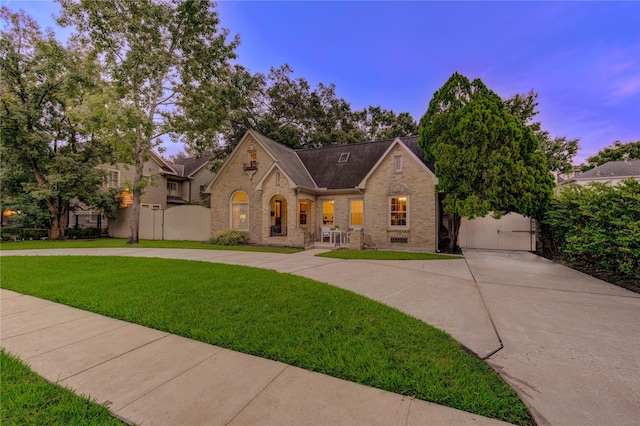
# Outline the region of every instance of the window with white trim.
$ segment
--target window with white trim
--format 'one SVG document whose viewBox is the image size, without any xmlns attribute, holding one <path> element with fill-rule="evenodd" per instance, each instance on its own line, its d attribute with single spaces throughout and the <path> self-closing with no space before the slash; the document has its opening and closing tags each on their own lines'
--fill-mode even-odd
<svg viewBox="0 0 640 426">
<path fill-rule="evenodd" d="M 120 172 L 116 170 L 109 170 L 107 173 L 106 180 L 106 184 L 107 188 L 119 188 L 120 184 L 119 185 L 119 180 Z"/>
<path fill-rule="evenodd" d="M 364 223 L 363 220 L 363 212 L 364 204 L 362 199 L 354 199 L 350 201 L 350 227 L 354 228 L 355 227 L 362 227 Z"/>
<path fill-rule="evenodd" d="M 307 225 L 309 207 L 309 203 L 306 201 L 300 201 L 299 204 L 299 225 Z"/>
<path fill-rule="evenodd" d="M 323 201 L 322 204 L 322 224 L 325 225 L 333 225 L 334 223 L 334 201 L 332 200 L 330 201 Z"/>
<path fill-rule="evenodd" d="M 399 196 L 397 197 L 390 197 L 390 227 L 406 227 L 408 223 L 407 196 Z"/>
</svg>

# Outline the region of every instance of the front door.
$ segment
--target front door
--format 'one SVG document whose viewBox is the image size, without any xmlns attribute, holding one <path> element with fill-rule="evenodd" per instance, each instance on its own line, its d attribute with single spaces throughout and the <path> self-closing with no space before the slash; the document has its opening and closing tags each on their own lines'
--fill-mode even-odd
<svg viewBox="0 0 640 426">
<path fill-rule="evenodd" d="M 278 236 L 287 235 L 287 229 L 286 225 L 287 221 L 286 212 L 287 207 L 286 204 L 286 200 L 280 196 L 276 196 L 279 198 L 274 197 L 271 202 L 271 214 L 272 218 L 271 227 L 271 236 Z"/>
</svg>

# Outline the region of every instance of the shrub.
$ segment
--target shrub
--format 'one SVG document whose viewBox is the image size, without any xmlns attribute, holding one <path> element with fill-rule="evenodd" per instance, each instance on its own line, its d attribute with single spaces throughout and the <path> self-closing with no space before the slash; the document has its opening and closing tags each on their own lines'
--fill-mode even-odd
<svg viewBox="0 0 640 426">
<path fill-rule="evenodd" d="M 28 240 L 36 240 L 45 239 L 48 237 L 48 233 L 46 229 L 28 228 L 3 228 L 1 231 L 1 237 L 2 241 L 10 241 L 14 239 L 19 241 Z"/>
<path fill-rule="evenodd" d="M 246 244 L 247 240 L 247 233 L 244 231 L 232 229 L 226 229 L 228 230 L 221 231 L 214 235 L 209 241 L 210 244 L 224 245 L 229 246 L 234 246 L 239 245 Z"/>
<path fill-rule="evenodd" d="M 68 239 L 93 239 L 101 237 L 101 230 L 98 228 L 86 228 L 82 229 L 66 228 L 65 231 L 65 237 Z"/>
<path fill-rule="evenodd" d="M 551 207 L 547 213 L 544 222 L 549 226 L 560 253 L 570 261 L 595 265 L 604 271 L 613 272 L 629 278 L 640 278 L 640 182 L 630 179 L 615 186 L 610 186 L 600 183 L 593 183 L 587 186 L 574 185 L 568 188 L 552 201 Z"/>
</svg>

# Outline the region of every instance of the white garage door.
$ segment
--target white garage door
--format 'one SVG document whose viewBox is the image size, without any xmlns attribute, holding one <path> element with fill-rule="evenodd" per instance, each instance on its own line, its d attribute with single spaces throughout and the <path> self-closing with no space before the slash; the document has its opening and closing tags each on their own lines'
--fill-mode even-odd
<svg viewBox="0 0 640 426">
<path fill-rule="evenodd" d="M 488 216 L 471 220 L 463 218 L 461 222 L 461 228 L 459 234 L 459 244 L 461 248 L 476 249 L 503 250 L 513 250 L 534 251 L 536 248 L 535 221 L 528 217 L 515 213 L 510 213 L 498 219 Z"/>
</svg>

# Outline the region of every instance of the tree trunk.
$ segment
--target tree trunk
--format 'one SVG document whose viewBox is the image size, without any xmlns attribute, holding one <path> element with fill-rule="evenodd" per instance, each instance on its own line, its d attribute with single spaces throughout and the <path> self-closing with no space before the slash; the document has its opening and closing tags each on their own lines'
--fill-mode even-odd
<svg viewBox="0 0 640 426">
<path fill-rule="evenodd" d="M 130 221 L 130 232 L 127 244 L 139 244 L 140 205 L 142 194 L 142 182 L 145 152 L 138 141 L 138 146 L 136 158 L 135 171 L 133 184 L 131 189 L 132 193 L 132 213 Z"/>
<path fill-rule="evenodd" d="M 59 199 L 58 200 L 57 204 L 52 201 L 48 203 L 50 212 L 52 217 L 50 227 L 48 231 L 49 239 L 52 240 L 65 240 L 65 230 L 67 209 L 67 203 Z"/>
<path fill-rule="evenodd" d="M 449 252 L 454 253 L 458 250 L 458 239 L 459 231 L 461 223 L 461 217 L 457 214 L 450 214 L 451 220 L 450 228 L 451 227 L 449 247 Z"/>
</svg>

